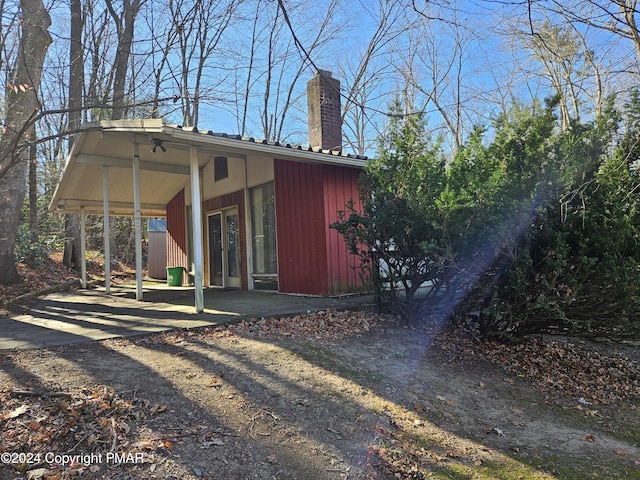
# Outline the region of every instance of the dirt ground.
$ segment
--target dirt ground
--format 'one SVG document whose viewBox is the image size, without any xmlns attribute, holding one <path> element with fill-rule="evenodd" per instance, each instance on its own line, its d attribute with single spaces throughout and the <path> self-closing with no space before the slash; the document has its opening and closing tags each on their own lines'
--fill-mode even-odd
<svg viewBox="0 0 640 480">
<path fill-rule="evenodd" d="M 367 314 L 327 312 L 302 325 L 302 318 L 269 321 L 105 341 L 44 350 L 0 352 L 1 479 L 47 478 L 136 479 L 301 479 L 456 478 L 504 479 L 553 478 L 640 478 L 640 357 L 638 347 L 560 339 L 551 341 L 562 360 L 574 363 L 572 373 L 547 374 L 542 370 L 545 360 L 528 363 L 514 360 L 514 350 L 491 354 L 492 345 L 480 347 L 433 327 L 408 328 L 389 318 Z M 570 388 L 565 388 L 594 360 L 603 373 Z M 339 330 L 351 317 L 356 328 Z"/>
</svg>

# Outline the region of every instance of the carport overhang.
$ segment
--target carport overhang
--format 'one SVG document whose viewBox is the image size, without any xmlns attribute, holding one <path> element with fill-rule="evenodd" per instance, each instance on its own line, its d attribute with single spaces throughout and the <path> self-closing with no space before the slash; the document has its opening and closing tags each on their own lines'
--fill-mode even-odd
<svg viewBox="0 0 640 480">
<path fill-rule="evenodd" d="M 110 259 L 108 216 L 131 216 L 135 217 L 137 298 L 142 301 L 142 217 L 166 217 L 166 205 L 185 187 L 190 186 L 193 218 L 199 221 L 193 221 L 195 307 L 198 313 L 203 311 L 203 230 L 201 206 L 201 170 L 215 155 L 247 160 L 247 155 L 253 154 L 299 162 L 334 164 L 362 168 L 366 161 L 365 157 L 346 155 L 339 151 L 321 150 L 235 137 L 165 124 L 161 119 L 108 121 L 88 124 L 76 135 L 65 165 L 64 170 L 49 207 L 52 212 L 81 215 L 81 241 L 82 283 L 86 288 L 85 219 L 87 214 L 104 215 L 105 259 Z M 109 293 L 110 262 L 105 260 L 105 290 Z"/>
<path fill-rule="evenodd" d="M 191 152 L 195 149 L 197 167 L 201 168 L 215 156 L 223 156 L 246 159 L 247 155 L 254 153 L 280 159 L 301 162 L 333 164 L 363 168 L 367 158 L 343 154 L 335 151 L 322 151 L 288 145 L 272 144 L 251 139 L 242 139 L 164 124 L 161 119 L 109 121 L 87 124 L 77 136 L 69 154 L 61 179 L 50 204 L 51 212 L 70 213 L 104 214 L 103 183 L 104 167 L 109 169 L 109 215 L 135 215 L 134 196 L 133 159 L 137 156 L 142 174 L 140 180 L 141 214 L 148 217 L 165 216 L 167 203 L 189 182 L 192 164 Z"/>
<path fill-rule="evenodd" d="M 147 217 L 162 217 L 166 215 L 166 204 L 189 183 L 192 162 L 191 151 L 195 148 L 197 168 L 201 168 L 215 155 L 231 155 L 222 148 L 198 142 L 201 135 L 192 134 L 181 139 L 176 139 L 174 134 L 183 129 L 165 126 L 160 119 L 147 120 L 103 122 L 88 125 L 78 134 L 69 154 L 62 176 L 50 204 L 50 211 L 65 213 L 105 214 L 105 205 L 103 176 L 108 170 L 108 215 L 135 216 L 134 159 L 138 161 L 139 174 L 140 214 Z M 237 152 L 232 155 L 243 157 L 242 153 Z"/>
<path fill-rule="evenodd" d="M 142 217 L 165 217 L 166 205 L 178 192 L 190 184 L 194 218 L 200 218 L 200 170 L 213 155 L 225 155 L 224 150 L 201 144 L 195 141 L 175 140 L 172 134 L 176 128 L 167 128 L 161 120 L 131 121 L 104 122 L 88 125 L 78 134 L 71 149 L 60 181 L 50 204 L 50 210 L 54 212 L 79 214 L 81 221 L 81 259 L 82 283 L 86 288 L 85 219 L 87 214 L 104 215 L 105 281 L 105 291 L 110 294 L 110 237 L 108 216 L 134 216 L 136 256 L 136 298 L 142 301 Z M 204 310 L 203 291 L 203 267 L 202 222 L 193 222 L 195 307 L 198 314 Z M 195 140 L 201 135 L 193 135 Z"/>
</svg>

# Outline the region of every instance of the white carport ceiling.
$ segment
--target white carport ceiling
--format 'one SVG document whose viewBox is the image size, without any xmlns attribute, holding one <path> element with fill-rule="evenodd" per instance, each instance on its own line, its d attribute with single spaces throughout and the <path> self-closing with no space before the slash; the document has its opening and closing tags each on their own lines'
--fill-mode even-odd
<svg viewBox="0 0 640 480">
<path fill-rule="evenodd" d="M 103 166 L 108 166 L 110 213 L 114 215 L 134 215 L 133 165 L 134 145 L 138 145 L 137 149 L 140 160 L 140 183 L 141 215 L 146 216 L 165 216 L 166 204 L 190 182 L 189 155 L 190 143 L 174 143 L 169 135 L 162 133 L 162 121 L 147 121 L 143 122 L 129 122 L 126 128 L 103 128 L 87 130 L 80 134 L 70 153 L 63 175 L 50 206 L 51 211 L 78 213 L 83 206 L 86 213 L 103 214 Z M 199 167 L 203 167 L 215 154 L 206 148 L 198 154 Z M 160 148 L 153 149 L 154 144 L 152 138 L 163 140 L 164 151 Z"/>
</svg>

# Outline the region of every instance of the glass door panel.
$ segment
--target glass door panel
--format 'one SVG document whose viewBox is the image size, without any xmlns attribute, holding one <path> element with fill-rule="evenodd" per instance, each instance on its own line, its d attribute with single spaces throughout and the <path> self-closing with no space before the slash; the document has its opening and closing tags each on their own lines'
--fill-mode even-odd
<svg viewBox="0 0 640 480">
<path fill-rule="evenodd" d="M 224 276 L 223 267 L 223 246 L 222 223 L 221 213 L 217 213 L 209 216 L 208 219 L 209 241 L 209 282 L 211 286 L 224 286 L 223 281 Z"/>
<path fill-rule="evenodd" d="M 239 220 L 237 210 L 233 209 L 225 212 L 226 242 L 226 286 L 240 288 L 241 284 L 240 279 L 240 267 Z"/>
<path fill-rule="evenodd" d="M 241 288 L 239 216 L 237 208 L 223 211 L 208 215 L 209 249 L 209 286 Z"/>
</svg>

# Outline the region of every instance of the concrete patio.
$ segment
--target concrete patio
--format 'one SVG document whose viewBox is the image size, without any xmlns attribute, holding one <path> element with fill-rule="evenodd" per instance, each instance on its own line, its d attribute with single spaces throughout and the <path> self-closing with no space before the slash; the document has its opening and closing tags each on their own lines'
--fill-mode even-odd
<svg viewBox="0 0 640 480">
<path fill-rule="evenodd" d="M 82 290 L 49 294 L 26 305 L 17 307 L 16 312 L 0 318 L 0 350 L 40 348 L 146 334 L 175 329 L 187 329 L 235 322 L 248 318 L 301 314 L 328 309 L 370 309 L 374 306 L 372 296 L 326 297 L 297 296 L 266 292 L 207 289 L 204 293 L 204 313 L 194 313 L 194 290 L 187 287 L 167 287 L 162 284 L 150 284 L 143 287 L 144 301 L 135 301 L 136 285 L 112 287 L 110 296 L 104 293 L 104 289 Z"/>
</svg>

